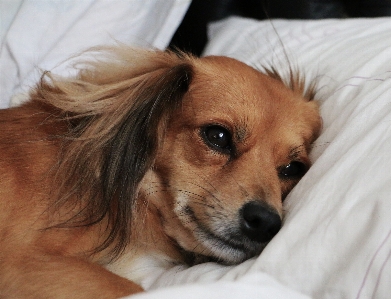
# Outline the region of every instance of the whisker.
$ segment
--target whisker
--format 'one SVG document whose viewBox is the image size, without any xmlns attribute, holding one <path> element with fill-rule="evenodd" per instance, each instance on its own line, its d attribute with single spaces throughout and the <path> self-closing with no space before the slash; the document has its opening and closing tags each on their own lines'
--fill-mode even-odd
<svg viewBox="0 0 391 299">
<path fill-rule="evenodd" d="M 232 179 L 236 184 L 239 188 L 239 190 L 243 193 L 245 197 L 249 197 L 250 195 L 246 189 L 246 188 L 243 187 L 235 178 L 236 177 L 232 177 Z"/>
<path fill-rule="evenodd" d="M 190 171 L 198 176 L 203 180 L 211 187 L 217 192 L 219 192 L 215 186 L 208 180 L 207 179 L 205 176 L 203 176 L 200 174 L 196 172 L 190 168 Z"/>
</svg>

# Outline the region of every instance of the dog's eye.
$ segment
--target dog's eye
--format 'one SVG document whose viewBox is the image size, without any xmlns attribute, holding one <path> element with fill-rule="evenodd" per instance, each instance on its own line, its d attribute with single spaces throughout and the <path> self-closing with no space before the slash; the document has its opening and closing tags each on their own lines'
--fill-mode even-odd
<svg viewBox="0 0 391 299">
<path fill-rule="evenodd" d="M 229 131 L 223 127 L 218 125 L 211 125 L 203 128 L 202 131 L 203 138 L 205 142 L 208 146 L 214 150 L 216 150 L 224 153 L 228 153 L 231 151 L 232 147 L 232 140 L 231 135 Z"/>
<path fill-rule="evenodd" d="M 293 161 L 288 164 L 279 168 L 279 177 L 282 179 L 298 179 L 302 177 L 307 172 L 307 168 L 308 168 L 304 163 L 297 161 Z"/>
</svg>

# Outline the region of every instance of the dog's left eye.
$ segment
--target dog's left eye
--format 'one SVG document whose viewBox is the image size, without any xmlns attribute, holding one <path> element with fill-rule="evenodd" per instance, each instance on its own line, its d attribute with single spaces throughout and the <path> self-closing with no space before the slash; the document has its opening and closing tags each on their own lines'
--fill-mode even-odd
<svg viewBox="0 0 391 299">
<path fill-rule="evenodd" d="M 228 153 L 231 151 L 232 147 L 232 141 L 231 134 L 228 130 L 223 127 L 219 125 L 211 125 L 204 127 L 202 130 L 202 134 L 201 134 L 205 142 L 208 146 L 214 150 L 216 150 L 224 153 Z"/>
<path fill-rule="evenodd" d="M 307 172 L 307 168 L 308 168 L 304 163 L 297 161 L 293 161 L 288 164 L 279 168 L 279 177 L 282 179 L 298 179 L 302 177 Z"/>
</svg>

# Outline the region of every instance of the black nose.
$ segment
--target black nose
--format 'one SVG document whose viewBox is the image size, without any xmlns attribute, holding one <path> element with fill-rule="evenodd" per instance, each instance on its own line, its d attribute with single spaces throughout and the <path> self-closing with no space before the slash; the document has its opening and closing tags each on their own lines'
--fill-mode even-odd
<svg viewBox="0 0 391 299">
<path fill-rule="evenodd" d="M 253 241 L 260 242 L 266 242 L 271 240 L 277 233 L 281 227 L 281 219 L 276 211 L 266 204 L 261 202 L 256 201 L 252 201 L 247 203 L 242 207 L 240 215 L 241 215 L 241 229 L 243 234 Z"/>
</svg>

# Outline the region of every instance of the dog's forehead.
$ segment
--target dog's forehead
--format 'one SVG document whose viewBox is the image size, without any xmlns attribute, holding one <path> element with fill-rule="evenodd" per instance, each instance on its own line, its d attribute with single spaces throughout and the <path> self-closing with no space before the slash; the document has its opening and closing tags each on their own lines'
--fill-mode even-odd
<svg viewBox="0 0 391 299">
<path fill-rule="evenodd" d="M 202 111 L 201 115 L 211 115 L 232 117 L 234 122 L 251 122 L 255 120 L 266 120 L 271 118 L 286 117 L 294 111 L 305 109 L 305 101 L 300 93 L 293 91 L 287 87 L 279 80 L 262 73 L 243 63 L 233 59 L 225 57 L 208 57 L 200 60 L 195 66 L 195 72 L 194 79 L 190 87 L 189 92 L 192 100 L 190 104 L 195 111 Z"/>
<path fill-rule="evenodd" d="M 218 56 L 210 56 L 202 58 L 195 63 L 195 70 L 196 80 L 206 81 L 211 85 L 223 84 L 237 88 L 244 88 L 260 80 L 264 75 L 253 68 L 237 60 L 228 57 Z"/>
<path fill-rule="evenodd" d="M 190 89 L 195 93 L 209 93 L 214 96 L 226 98 L 226 101 L 232 101 L 232 104 L 245 105 L 243 104 L 252 105 L 259 107 L 263 105 L 277 105 L 282 101 L 284 106 L 289 102 L 291 97 L 295 97 L 294 92 L 287 87 L 279 80 L 271 77 L 241 62 L 231 58 L 215 56 L 210 56 L 199 60 L 195 65 L 195 70 L 194 83 Z"/>
</svg>

